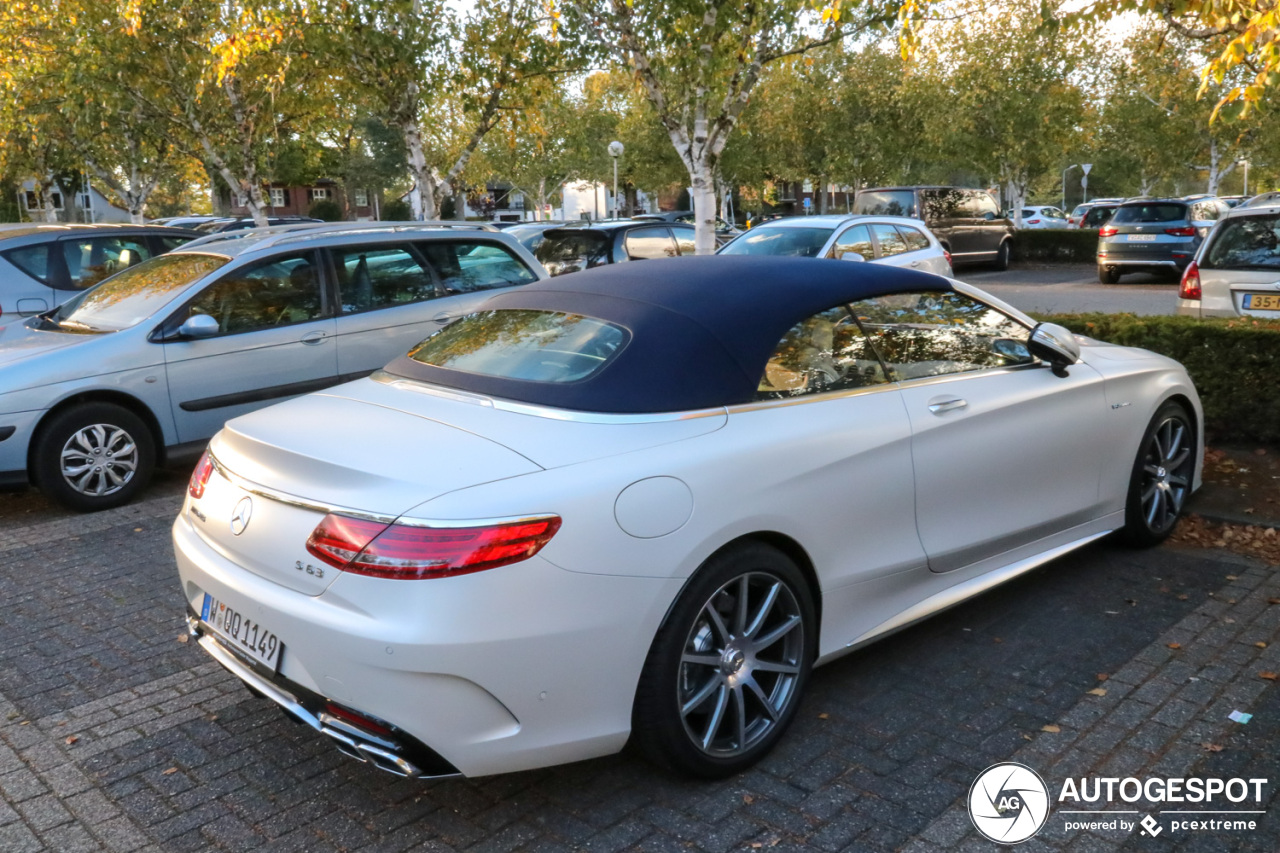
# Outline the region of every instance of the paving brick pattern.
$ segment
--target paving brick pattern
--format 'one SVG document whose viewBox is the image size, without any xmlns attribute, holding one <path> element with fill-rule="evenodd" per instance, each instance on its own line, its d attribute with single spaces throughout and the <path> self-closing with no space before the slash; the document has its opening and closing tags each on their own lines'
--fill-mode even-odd
<svg viewBox="0 0 1280 853">
<path fill-rule="evenodd" d="M 167 537 L 178 490 L 169 488 L 135 505 L 89 517 L 10 512 L 15 502 L 0 507 L 0 851 L 558 851 L 898 850 L 991 849 L 972 829 L 962 802 L 976 774 L 996 761 L 1023 760 L 1050 780 L 1086 774 L 1246 774 L 1274 779 L 1264 810 L 1280 780 L 1274 737 L 1280 729 L 1280 691 L 1255 672 L 1280 667 L 1280 595 L 1280 575 L 1228 555 L 1162 549 L 1143 553 L 1096 545 L 818 671 L 795 725 L 779 748 L 755 769 L 731 780 L 709 783 L 676 778 L 627 753 L 578 765 L 476 780 L 425 782 L 399 780 L 340 755 L 310 729 L 290 722 L 269 702 L 252 696 L 193 645 L 181 643 L 183 606 Z M 1046 830 L 1023 849 L 1277 850 L 1280 822 L 1268 814 L 1254 834 L 1146 838 Z M 1236 709 L 1258 715 L 1247 727 L 1227 722 L 1225 714 Z"/>
</svg>

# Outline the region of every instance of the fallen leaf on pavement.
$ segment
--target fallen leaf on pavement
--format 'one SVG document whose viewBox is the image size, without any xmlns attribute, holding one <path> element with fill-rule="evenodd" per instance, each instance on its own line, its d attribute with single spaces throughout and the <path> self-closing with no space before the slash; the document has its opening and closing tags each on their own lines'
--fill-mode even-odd
<svg viewBox="0 0 1280 853">
<path fill-rule="evenodd" d="M 1089 694 L 1101 697 L 1107 695 L 1107 690 L 1104 688 L 1095 688 L 1087 691 Z"/>
<path fill-rule="evenodd" d="M 178 767 L 171 767 L 163 771 L 162 770 L 162 775 L 168 776 L 173 774 L 178 771 Z"/>
<path fill-rule="evenodd" d="M 1263 671 L 1258 673 L 1259 677 L 1263 679 L 1273 681 L 1277 680 L 1280 676 L 1276 672 L 1270 671 Z"/>
<path fill-rule="evenodd" d="M 78 736 L 73 735 L 65 738 L 64 742 L 68 745 L 73 745 L 79 740 Z"/>
<path fill-rule="evenodd" d="M 177 636 L 177 642 L 186 644 L 185 643 L 189 642 L 189 636 L 185 633 Z"/>
<path fill-rule="evenodd" d="M 818 718 L 824 720 L 829 719 L 829 714 L 825 712 L 821 712 L 823 713 L 819 713 Z"/>
<path fill-rule="evenodd" d="M 1098 681 L 1105 681 L 1109 679 L 1109 674 L 1105 673 L 1098 673 L 1096 677 Z"/>
<path fill-rule="evenodd" d="M 1217 753 L 1223 751 L 1224 747 L 1220 745 L 1207 742 L 1205 742 L 1200 745 L 1205 751 Z"/>
<path fill-rule="evenodd" d="M 1049 733 L 1059 733 L 1061 730 L 1059 726 L 1052 724 L 1047 724 L 1042 727 L 1041 731 Z"/>
<path fill-rule="evenodd" d="M 1182 648 L 1180 644 L 1176 642 L 1172 642 L 1167 644 L 1167 648 L 1174 650 L 1179 650 Z"/>
</svg>

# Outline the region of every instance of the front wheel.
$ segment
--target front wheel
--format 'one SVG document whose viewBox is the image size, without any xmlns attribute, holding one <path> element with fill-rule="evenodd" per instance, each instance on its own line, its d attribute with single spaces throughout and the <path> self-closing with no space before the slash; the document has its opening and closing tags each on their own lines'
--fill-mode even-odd
<svg viewBox="0 0 1280 853">
<path fill-rule="evenodd" d="M 1161 407 L 1148 426 L 1132 470 L 1126 504 L 1125 523 L 1120 536 L 1130 544 L 1140 547 L 1152 547 L 1171 535 L 1190 492 L 1195 466 L 1196 440 L 1190 417 L 1182 405 L 1171 402 Z"/>
<path fill-rule="evenodd" d="M 993 266 L 997 271 L 1004 271 L 1008 269 L 1010 261 L 1011 250 L 1009 241 L 1006 240 L 1000 244 Z"/>
<path fill-rule="evenodd" d="M 792 561 L 776 549 L 762 543 L 749 543 L 715 556 L 699 570 L 675 604 L 654 641 L 642 673 L 633 712 L 633 740 L 654 761 L 698 777 L 717 778 L 740 772 L 758 761 L 776 744 L 794 717 L 810 673 L 817 637 L 816 613 L 808 583 Z"/>
<path fill-rule="evenodd" d="M 52 499 L 71 509 L 83 512 L 97 511 L 121 505 L 133 499 L 149 481 L 154 466 L 155 450 L 151 432 L 139 417 L 123 407 L 108 403 L 90 403 L 76 406 L 58 414 L 42 428 L 35 445 L 33 471 L 36 484 Z"/>
</svg>

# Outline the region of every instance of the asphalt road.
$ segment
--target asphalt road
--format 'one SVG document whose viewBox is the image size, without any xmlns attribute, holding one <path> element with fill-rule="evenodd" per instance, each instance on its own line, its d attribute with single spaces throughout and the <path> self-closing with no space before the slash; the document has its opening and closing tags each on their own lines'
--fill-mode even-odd
<svg viewBox="0 0 1280 853">
<path fill-rule="evenodd" d="M 1176 313 L 1178 283 L 1169 278 L 1144 273 L 1127 275 L 1116 285 L 1099 284 L 1095 265 L 1028 265 L 1014 265 L 1004 273 L 981 268 L 962 268 L 956 271 L 956 277 L 980 288 L 1030 314 L 1094 312 L 1154 315 Z"/>
</svg>

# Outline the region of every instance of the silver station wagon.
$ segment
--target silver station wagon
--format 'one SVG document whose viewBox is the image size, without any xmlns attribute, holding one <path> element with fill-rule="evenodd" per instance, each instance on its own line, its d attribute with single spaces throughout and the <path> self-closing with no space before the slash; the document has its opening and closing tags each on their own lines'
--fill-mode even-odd
<svg viewBox="0 0 1280 853">
<path fill-rule="evenodd" d="M 33 484 L 64 505 L 84 512 L 126 503 L 147 483 L 155 466 L 197 454 L 226 420 L 271 403 L 367 375 L 499 290 L 544 279 L 547 273 L 518 241 L 488 228 L 460 225 L 347 225 L 287 226 L 215 235 L 126 269 L 54 309 L 0 329 L 0 486 L 17 487 Z"/>
</svg>

